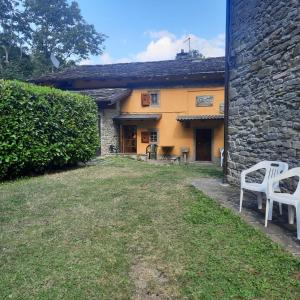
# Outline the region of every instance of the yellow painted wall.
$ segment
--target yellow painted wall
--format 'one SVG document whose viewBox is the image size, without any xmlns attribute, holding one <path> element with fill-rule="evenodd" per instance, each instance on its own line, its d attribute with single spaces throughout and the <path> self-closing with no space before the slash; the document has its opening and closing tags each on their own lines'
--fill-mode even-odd
<svg viewBox="0 0 300 300">
<path fill-rule="evenodd" d="M 181 152 L 181 147 L 190 147 L 189 160 L 195 160 L 195 134 L 196 128 L 213 128 L 212 156 L 215 158 L 220 157 L 220 153 L 219 148 L 223 148 L 224 134 L 224 128 L 223 121 L 218 120 L 194 121 L 191 122 L 191 128 L 185 128 L 183 123 L 177 121 L 176 118 L 179 115 L 216 115 L 220 114 L 220 104 L 224 102 L 224 87 L 217 88 L 175 88 L 153 89 L 160 92 L 159 100 L 160 104 L 158 107 L 143 107 L 141 104 L 141 93 L 149 92 L 149 89 L 135 89 L 129 98 L 123 101 L 121 105 L 121 113 L 136 113 L 140 114 L 157 113 L 162 114 L 162 118 L 158 121 L 139 121 L 131 124 L 137 125 L 137 154 L 144 154 L 147 144 L 141 142 L 141 132 L 152 128 L 158 129 L 159 135 L 158 146 L 159 144 L 159 154 L 161 154 L 160 146 L 174 146 L 172 155 L 180 156 Z M 196 107 L 196 96 L 205 96 L 214 96 L 214 102 L 212 107 Z M 128 121 L 126 124 L 130 124 Z"/>
</svg>

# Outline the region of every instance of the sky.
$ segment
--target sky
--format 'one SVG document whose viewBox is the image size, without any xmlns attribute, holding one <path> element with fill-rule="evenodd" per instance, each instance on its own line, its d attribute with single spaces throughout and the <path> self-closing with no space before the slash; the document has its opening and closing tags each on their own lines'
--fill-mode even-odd
<svg viewBox="0 0 300 300">
<path fill-rule="evenodd" d="M 191 39 L 191 48 L 199 50 L 205 57 L 224 56 L 225 46 L 225 26 L 226 0 L 77 0 L 83 16 L 87 22 L 94 25 L 97 31 L 104 33 L 108 36 L 104 43 L 105 48 L 103 55 L 96 57 L 91 57 L 80 64 L 106 64 L 139 61 L 152 61 L 174 59 L 176 54 L 182 49 L 188 52 L 188 42 L 184 42 L 189 36 Z"/>
</svg>

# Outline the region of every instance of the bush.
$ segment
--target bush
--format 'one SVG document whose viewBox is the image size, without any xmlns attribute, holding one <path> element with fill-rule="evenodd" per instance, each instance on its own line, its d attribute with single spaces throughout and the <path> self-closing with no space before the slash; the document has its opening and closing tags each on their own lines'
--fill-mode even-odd
<svg viewBox="0 0 300 300">
<path fill-rule="evenodd" d="M 0 178 L 13 177 L 31 172 L 41 172 L 48 169 L 61 167 L 87 161 L 94 156 L 99 145 L 99 140 L 97 128 L 97 111 L 96 104 L 88 97 L 47 87 L 42 87 L 15 81 L 8 81 L 0 80 Z"/>
</svg>

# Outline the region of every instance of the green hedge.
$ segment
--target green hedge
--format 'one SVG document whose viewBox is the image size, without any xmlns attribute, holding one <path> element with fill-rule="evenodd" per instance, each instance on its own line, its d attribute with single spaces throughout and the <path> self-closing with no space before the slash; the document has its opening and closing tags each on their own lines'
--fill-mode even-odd
<svg viewBox="0 0 300 300">
<path fill-rule="evenodd" d="M 92 158 L 95 154 L 99 145 L 99 140 L 97 126 L 97 111 L 96 104 L 88 97 L 47 87 L 42 87 L 30 84 L 13 81 L 8 81 L 0 80 L 0 178 L 13 177 L 31 172 L 42 172 L 48 169 L 57 168 L 65 166 L 87 161 Z"/>
</svg>

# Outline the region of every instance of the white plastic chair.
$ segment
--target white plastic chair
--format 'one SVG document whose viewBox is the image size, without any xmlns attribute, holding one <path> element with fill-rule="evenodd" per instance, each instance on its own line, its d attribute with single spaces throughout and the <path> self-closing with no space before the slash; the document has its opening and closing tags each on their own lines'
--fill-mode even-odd
<svg viewBox="0 0 300 300">
<path fill-rule="evenodd" d="M 243 195 L 244 189 L 252 191 L 257 193 L 258 207 L 260 209 L 262 209 L 262 193 L 267 193 L 268 185 L 269 181 L 280 174 L 288 170 L 288 164 L 283 162 L 277 161 L 262 161 L 257 164 L 246 170 L 242 171 L 241 176 L 241 181 L 240 204 L 240 212 L 242 211 Z M 265 169 L 265 175 L 262 183 L 252 183 L 246 182 L 246 175 L 253 172 L 261 169 Z M 283 206 L 279 205 L 280 214 L 282 214 L 282 207 Z M 274 187 L 280 191 L 279 184 Z M 270 205 L 270 210 L 274 209 Z"/>
<path fill-rule="evenodd" d="M 267 227 L 268 220 L 272 220 L 272 209 L 274 200 L 280 204 L 286 204 L 290 206 L 294 206 L 296 211 L 297 233 L 297 239 L 300 239 L 300 181 L 299 179 L 298 184 L 296 190 L 293 194 L 285 193 L 281 193 L 275 190 L 277 185 L 278 187 L 281 180 L 293 177 L 297 177 L 300 179 L 300 168 L 299 167 L 290 170 L 274 178 L 270 181 L 268 185 L 267 196 L 266 213 L 265 220 L 265 227 Z M 294 219 L 294 215 L 289 208 L 289 217 L 290 221 Z"/>
<path fill-rule="evenodd" d="M 223 167 L 224 155 L 224 148 L 220 148 L 220 163 L 221 167 Z"/>
</svg>

